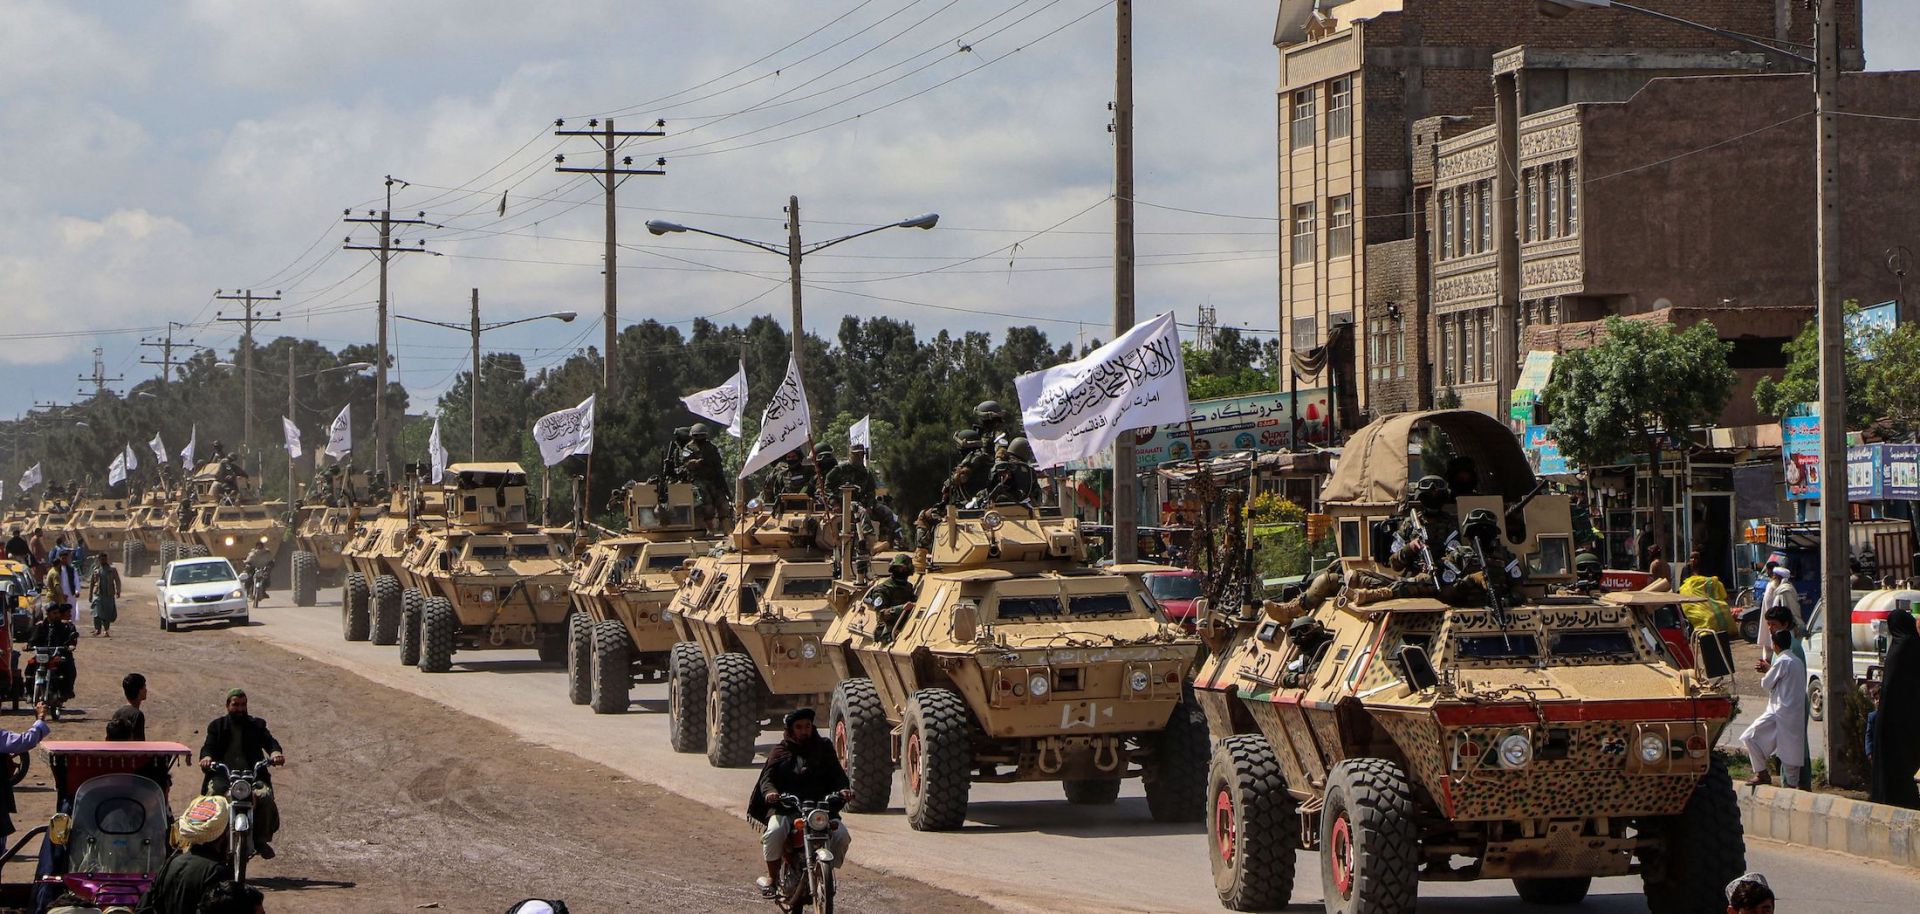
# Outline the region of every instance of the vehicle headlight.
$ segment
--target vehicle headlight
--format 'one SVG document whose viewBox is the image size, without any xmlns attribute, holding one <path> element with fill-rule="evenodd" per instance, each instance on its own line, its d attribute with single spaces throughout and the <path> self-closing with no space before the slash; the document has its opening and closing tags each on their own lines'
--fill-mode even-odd
<svg viewBox="0 0 1920 914">
<path fill-rule="evenodd" d="M 1668 753 L 1667 740 L 1659 734 L 1647 733 L 1642 736 L 1638 745 L 1639 757 L 1643 763 L 1651 764 L 1661 760 Z"/>
<path fill-rule="evenodd" d="M 232 599 L 244 599 L 246 595 L 242 589 L 235 589 L 227 596 Z"/>
<path fill-rule="evenodd" d="M 553 602 L 556 598 L 556 594 L 553 588 L 549 585 L 542 585 L 539 589 L 538 594 L 540 602 Z"/>
<path fill-rule="evenodd" d="M 800 650 L 802 657 L 809 660 L 817 658 L 818 653 L 818 646 L 816 642 L 811 641 L 807 641 L 802 643 Z"/>
<path fill-rule="evenodd" d="M 230 547 L 234 545 L 236 541 L 234 536 L 229 535 L 224 538 L 224 545 Z"/>
<path fill-rule="evenodd" d="M 831 817 L 826 809 L 814 809 L 806 815 L 806 827 L 813 831 L 826 831 L 830 829 Z"/>
<path fill-rule="evenodd" d="M 1518 769 L 1526 767 L 1533 759 L 1534 751 L 1530 736 L 1516 733 L 1503 738 L 1498 745 L 1498 759 L 1501 766 L 1508 769 Z"/>
<path fill-rule="evenodd" d="M 477 597 L 480 602 L 490 603 L 495 600 L 495 593 L 493 589 L 483 589 L 478 592 Z"/>
<path fill-rule="evenodd" d="M 984 530 L 991 532 L 998 529 L 1004 524 L 1004 518 L 998 511 L 989 511 L 982 517 L 981 524 Z"/>
<path fill-rule="evenodd" d="M 1045 696 L 1051 687 L 1048 678 L 1044 675 L 1034 675 L 1030 680 L 1028 684 L 1029 694 L 1036 698 Z"/>
<path fill-rule="evenodd" d="M 1146 671 L 1142 670 L 1137 670 L 1131 674 L 1129 682 L 1130 687 L 1133 691 L 1137 692 L 1146 690 L 1149 684 L 1150 679 Z"/>
<path fill-rule="evenodd" d="M 231 799 L 240 800 L 249 799 L 253 793 L 253 787 L 251 783 L 244 781 L 234 781 L 230 784 L 229 793 Z"/>
</svg>

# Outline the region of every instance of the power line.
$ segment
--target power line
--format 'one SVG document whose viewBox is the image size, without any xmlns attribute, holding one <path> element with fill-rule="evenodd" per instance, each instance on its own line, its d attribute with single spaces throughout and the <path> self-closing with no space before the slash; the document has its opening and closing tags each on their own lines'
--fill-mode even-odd
<svg viewBox="0 0 1920 914">
<path fill-rule="evenodd" d="M 227 318 L 216 312 L 216 322 L 237 323 L 242 325 L 242 343 L 240 349 L 244 391 L 243 398 L 243 445 L 250 448 L 252 444 L 252 421 L 253 329 L 255 324 L 279 322 L 280 318 L 277 312 L 270 318 L 256 315 L 255 309 L 258 304 L 281 301 L 278 290 L 273 296 L 256 296 L 250 288 L 237 295 L 224 294 L 216 292 L 215 299 L 223 301 L 237 301 L 242 303 L 243 315 L 237 318 Z"/>
<path fill-rule="evenodd" d="M 616 157 L 624 144 L 634 138 L 664 136 L 664 121 L 657 121 L 652 129 L 617 131 L 613 117 L 607 117 L 602 125 L 598 119 L 589 119 L 588 130 L 566 130 L 564 118 L 555 120 L 555 135 L 562 137 L 590 137 L 596 139 L 604 156 L 604 164 L 589 168 L 565 166 L 565 155 L 556 155 L 556 172 L 592 175 L 602 184 L 605 205 L 604 302 L 605 358 L 603 362 L 602 390 L 610 398 L 619 396 L 616 350 L 618 328 L 616 190 L 629 177 L 639 175 L 664 176 L 665 158 L 658 159 L 654 168 L 634 168 L 632 156 L 624 156 L 616 165 Z M 500 212 L 504 217 L 505 199 L 503 195 Z"/>
</svg>

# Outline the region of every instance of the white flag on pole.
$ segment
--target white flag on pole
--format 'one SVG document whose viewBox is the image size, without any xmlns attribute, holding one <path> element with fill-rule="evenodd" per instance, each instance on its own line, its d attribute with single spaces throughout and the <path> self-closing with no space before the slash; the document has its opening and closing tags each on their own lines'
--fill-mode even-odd
<svg viewBox="0 0 1920 914">
<path fill-rule="evenodd" d="M 1187 420 L 1189 406 L 1182 354 L 1174 316 L 1171 312 L 1137 325 L 1119 338 L 1079 360 L 1017 377 L 1016 387 L 1022 407 L 1022 420 L 1040 468 L 1050 468 L 1070 461 L 1091 459 L 1112 444 L 1123 431 Z"/>
<path fill-rule="evenodd" d="M 41 464 L 37 463 L 24 472 L 19 484 L 19 489 L 22 494 L 43 482 L 42 468 Z"/>
<path fill-rule="evenodd" d="M 721 386 L 699 392 L 683 398 L 683 403 L 690 412 L 723 425 L 734 438 L 741 438 L 744 409 L 748 396 L 745 366 L 742 362 L 737 373 Z"/>
<path fill-rule="evenodd" d="M 156 458 L 156 465 L 164 467 L 168 461 L 168 453 L 163 442 L 161 434 L 157 432 L 153 439 L 149 443 L 149 447 Z"/>
<path fill-rule="evenodd" d="M 574 408 L 560 410 L 541 417 L 535 424 L 533 432 L 545 465 L 552 466 L 572 455 L 591 455 L 594 435 L 594 397 L 590 396 Z"/>
<path fill-rule="evenodd" d="M 338 459 L 351 452 L 353 447 L 351 428 L 350 403 L 342 409 L 329 428 L 329 439 L 324 451 L 326 456 Z"/>
<path fill-rule="evenodd" d="M 802 447 L 811 437 L 809 408 L 797 361 L 790 356 L 788 371 L 764 411 L 758 436 L 738 476 L 744 478 L 777 460 L 793 449 Z"/>
<path fill-rule="evenodd" d="M 197 468 L 194 462 L 197 440 L 197 423 L 191 428 L 190 439 L 181 452 L 181 466 L 183 470 L 190 473 Z"/>
<path fill-rule="evenodd" d="M 871 430 L 871 416 L 868 415 L 852 425 L 849 430 L 849 437 L 850 447 L 859 447 L 872 451 Z"/>
<path fill-rule="evenodd" d="M 124 446 L 124 459 L 126 468 L 129 473 L 138 468 L 139 464 L 136 450 L 129 443 Z"/>
<path fill-rule="evenodd" d="M 302 455 L 303 451 L 300 432 L 291 419 L 283 416 L 283 430 L 285 439 L 284 446 L 289 455 L 290 459 L 296 459 Z"/>
<path fill-rule="evenodd" d="M 119 453 L 110 464 L 107 473 L 107 481 L 109 486 L 118 485 L 126 481 L 129 471 L 128 460 L 131 450 L 130 446 Z"/>
<path fill-rule="evenodd" d="M 448 453 L 442 443 L 439 418 L 436 416 L 428 443 L 429 459 L 431 470 L 431 481 L 436 484 L 441 483 L 444 474 L 448 463 Z"/>
</svg>

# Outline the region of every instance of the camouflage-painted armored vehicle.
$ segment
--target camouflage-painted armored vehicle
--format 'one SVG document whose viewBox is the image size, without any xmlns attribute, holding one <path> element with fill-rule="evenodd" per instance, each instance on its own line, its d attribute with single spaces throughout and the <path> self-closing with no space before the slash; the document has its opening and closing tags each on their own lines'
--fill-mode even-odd
<svg viewBox="0 0 1920 914">
<path fill-rule="evenodd" d="M 570 570 L 564 546 L 528 518 L 525 471 L 515 463 L 467 463 L 448 466 L 444 486 L 444 518 L 440 524 L 419 524 L 403 561 L 405 577 L 398 636 L 402 662 L 430 673 L 448 672 L 456 650 L 536 648 L 543 662 L 564 660 Z"/>
<path fill-rule="evenodd" d="M 415 543 L 422 526 L 443 523 L 446 493 L 439 487 L 425 485 L 422 468 L 416 465 L 407 467 L 406 484 L 392 488 L 382 514 L 357 525 L 340 550 L 345 567 L 342 606 L 344 640 L 367 641 L 383 646 L 398 643 L 401 624 L 403 595 L 408 578 L 404 563 L 408 548 Z"/>
<path fill-rule="evenodd" d="M 828 600 L 834 581 L 833 545 L 836 515 L 819 510 L 809 494 L 784 494 L 768 508 L 741 516 L 730 535 L 726 551 L 697 558 L 676 572 L 682 582 L 669 607 L 670 619 L 679 638 L 669 656 L 669 739 L 676 752 L 704 752 L 714 767 L 742 766 L 753 760 L 756 737 L 766 729 L 777 729 L 780 718 L 791 709 L 822 706 L 839 679 L 819 644 L 835 614 Z"/>
<path fill-rule="evenodd" d="M 1297 849 L 1318 850 L 1328 912 L 1412 912 L 1420 882 L 1510 879 L 1527 902 L 1569 904 L 1583 900 L 1594 877 L 1640 874 L 1654 914 L 1721 911 L 1723 886 L 1744 871 L 1740 814 L 1728 772 L 1710 751 L 1732 712 L 1724 662 L 1684 668 L 1662 641 L 1648 607 L 1623 594 L 1601 599 L 1574 592 L 1573 537 L 1568 497 L 1541 494 L 1514 434 L 1486 414 L 1459 410 L 1397 415 L 1370 424 L 1350 440 L 1321 497 L 1334 523 L 1341 562 L 1290 603 L 1255 605 L 1242 597 L 1206 613 L 1203 631 L 1213 651 L 1195 681 L 1215 742 L 1205 808 L 1215 887 L 1225 907 L 1247 911 L 1284 907 L 1291 897 Z M 1695 657 L 1721 657 L 1716 635 L 1696 635 Z"/>
<path fill-rule="evenodd" d="M 881 811 L 889 806 L 894 767 L 901 768 L 908 822 L 918 831 L 961 827 L 973 782 L 1061 781 L 1068 801 L 1078 804 L 1111 804 L 1125 778 L 1142 777 L 1151 814 L 1158 821 L 1198 821 L 1209 754 L 1205 721 L 1186 688 L 1202 645 L 1167 620 L 1141 579 L 1161 566 L 1089 567 L 1078 521 L 1016 503 L 981 510 L 950 510 L 937 527 L 909 595 L 903 587 L 836 591 L 843 610 L 822 642 L 841 680 L 833 693 L 825 722 L 854 784 L 856 810 Z"/>
<path fill-rule="evenodd" d="M 581 558 L 568 587 L 574 610 L 568 617 L 568 698 L 575 704 L 589 704 L 596 713 L 624 713 L 629 707 L 632 687 L 637 683 L 665 681 L 670 653 L 679 638 L 666 612 L 679 584 L 672 572 L 693 557 L 709 553 L 714 545 L 702 520 L 696 517 L 693 486 L 687 482 L 668 484 L 664 502 L 653 484 L 629 484 L 625 492 L 626 533 L 594 542 Z"/>
<path fill-rule="evenodd" d="M 367 477 L 363 474 L 352 474 L 345 480 L 336 475 L 328 476 L 323 491 L 307 491 L 305 500 L 295 509 L 292 525 L 289 580 L 294 603 L 298 606 L 315 606 L 319 589 L 340 584 L 347 569 L 347 560 L 343 551 L 359 526 L 383 516 L 386 510 L 385 499 L 367 491 Z"/>
</svg>

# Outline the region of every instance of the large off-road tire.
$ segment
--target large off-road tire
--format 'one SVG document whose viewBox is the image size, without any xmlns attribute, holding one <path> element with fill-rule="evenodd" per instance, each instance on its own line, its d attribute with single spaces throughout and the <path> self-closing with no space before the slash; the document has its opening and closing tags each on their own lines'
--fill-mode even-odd
<svg viewBox="0 0 1920 914">
<path fill-rule="evenodd" d="M 178 556 L 178 545 L 174 542 L 170 540 L 163 540 L 160 545 L 159 553 L 160 555 L 160 562 L 163 568 L 167 565 L 176 560 Z"/>
<path fill-rule="evenodd" d="M 1122 785 L 1121 780 L 1116 778 L 1097 778 L 1095 779 L 1067 779 L 1062 781 L 1063 792 L 1068 802 L 1074 805 L 1110 805 L 1116 802 Z"/>
<path fill-rule="evenodd" d="M 318 565 L 316 556 L 312 553 L 304 550 L 297 550 L 292 553 L 290 561 L 290 583 L 294 605 L 304 607 L 316 605 L 318 586 Z"/>
<path fill-rule="evenodd" d="M 1743 830 L 1736 792 L 1723 762 L 1715 757 L 1680 815 L 1645 819 L 1635 822 L 1638 830 L 1660 840 L 1660 850 L 1642 853 L 1643 883 L 1650 914 L 1703 914 L 1725 910 L 1724 886 L 1746 871 Z"/>
<path fill-rule="evenodd" d="M 209 547 L 204 544 L 192 544 L 186 547 L 184 558 L 203 558 L 210 557 L 211 553 Z"/>
<path fill-rule="evenodd" d="M 1322 882 L 1328 914 L 1411 914 L 1415 908 L 1419 877 L 1420 854 L 1412 791 L 1408 778 L 1398 764 L 1381 758 L 1352 758 L 1338 762 L 1330 772 L 1320 824 Z"/>
<path fill-rule="evenodd" d="M 762 714 L 759 677 L 750 657 L 743 653 L 726 653 L 714 658 L 707 707 L 707 755 L 711 766 L 723 768 L 740 767 L 752 762 Z"/>
<path fill-rule="evenodd" d="M 128 539 L 123 544 L 122 566 L 124 574 L 129 577 L 136 578 L 144 577 L 148 573 L 147 556 L 144 543 L 135 539 Z"/>
<path fill-rule="evenodd" d="M 402 616 L 403 588 L 396 576 L 382 574 L 376 577 L 371 583 L 371 600 L 370 604 L 371 636 L 373 643 L 377 645 L 394 644 L 398 639 Z"/>
<path fill-rule="evenodd" d="M 1143 784 L 1151 817 L 1158 822 L 1196 822 L 1204 819 L 1211 749 L 1206 718 L 1198 703 L 1189 695 L 1176 705 L 1168 722 L 1154 741 L 1153 752 L 1144 763 Z"/>
<path fill-rule="evenodd" d="M 1264 735 L 1234 735 L 1219 742 L 1212 751 L 1204 805 L 1211 850 L 1212 872 L 1217 894 L 1223 906 L 1236 911 L 1254 911 L 1284 908 L 1290 903 L 1296 872 L 1296 851 L 1300 846 L 1300 822 L 1296 802 L 1288 789 L 1274 752 Z"/>
<path fill-rule="evenodd" d="M 426 595 L 417 589 L 408 588 L 402 594 L 396 638 L 400 663 L 407 666 L 418 666 L 421 650 L 421 635 L 420 622 Z"/>
<path fill-rule="evenodd" d="M 343 589 L 342 614 L 344 640 L 351 642 L 368 640 L 371 629 L 369 613 L 369 588 L 364 575 L 355 572 L 347 574 Z"/>
<path fill-rule="evenodd" d="M 964 824 L 971 782 L 972 754 L 970 724 L 966 705 L 959 695 L 947 689 L 919 689 L 910 697 L 905 713 L 905 730 L 902 767 L 906 790 L 905 807 L 910 827 L 920 831 L 954 830 Z"/>
<path fill-rule="evenodd" d="M 694 642 L 678 642 L 671 648 L 668 665 L 669 741 L 674 751 L 684 753 L 704 752 L 706 748 L 706 705 L 708 694 L 708 666 L 703 650 Z"/>
<path fill-rule="evenodd" d="M 607 620 L 595 624 L 591 630 L 592 641 L 591 658 L 591 688 L 590 705 L 596 714 L 625 713 L 629 708 L 632 678 L 630 657 L 632 646 L 624 625 L 619 620 Z"/>
<path fill-rule="evenodd" d="M 841 763 L 855 794 L 846 807 L 848 811 L 860 813 L 883 812 L 890 806 L 894 766 L 891 753 L 890 724 L 885 715 L 883 704 L 871 679 L 858 678 L 841 681 L 832 694 L 825 729 L 834 743 Z"/>
<path fill-rule="evenodd" d="M 429 673 L 444 673 L 450 671 L 454 645 L 454 638 L 457 621 L 451 602 L 443 597 L 432 597 L 425 600 L 421 610 L 419 670 Z"/>
<path fill-rule="evenodd" d="M 1584 901 L 1591 887 L 1592 877 L 1562 877 L 1558 878 L 1517 878 L 1513 880 L 1517 893 L 1522 900 L 1536 905 L 1573 905 Z"/>
<path fill-rule="evenodd" d="M 573 612 L 566 617 L 566 670 L 569 702 L 576 705 L 587 705 L 591 698 L 590 678 L 592 623 L 584 612 Z"/>
</svg>

